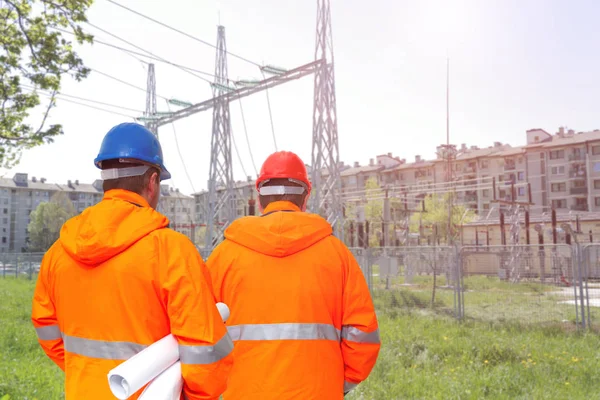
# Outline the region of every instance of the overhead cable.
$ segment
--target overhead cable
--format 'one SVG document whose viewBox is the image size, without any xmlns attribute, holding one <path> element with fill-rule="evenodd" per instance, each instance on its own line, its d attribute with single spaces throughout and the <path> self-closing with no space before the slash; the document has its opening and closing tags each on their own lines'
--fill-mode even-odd
<svg viewBox="0 0 600 400">
<path fill-rule="evenodd" d="M 156 55 L 151 52 L 140 47 L 110 32 L 91 23 L 87 21 L 87 24 L 113 37 L 124 42 L 129 45 L 160 59 L 161 61 L 168 62 L 167 60 L 162 57 Z M 195 73 L 187 69 L 175 66 L 185 72 L 202 80 L 208 83 L 213 83 L 207 79 L 202 77 Z"/>
<path fill-rule="evenodd" d="M 196 37 L 155 19 L 141 13 L 112 0 L 105 0 L 113 4 L 137 15 L 153 22 L 176 32 L 196 41 L 209 46 L 217 50 L 217 46 Z M 248 59 L 228 51 L 227 50 L 227 54 L 251 64 L 260 67 L 261 65 Z"/>
<path fill-rule="evenodd" d="M 247 144 L 250 155 L 251 161 L 256 175 L 258 178 L 258 171 L 254 160 L 248 133 L 242 104 L 242 98 L 238 99 L 238 100 L 240 107 L 241 114 L 245 135 Z"/>
<path fill-rule="evenodd" d="M 59 100 L 68 102 L 76 104 L 90 108 L 109 113 L 122 116 L 136 120 L 136 117 L 129 115 L 117 112 L 112 110 L 108 110 L 103 108 L 97 107 L 87 104 L 76 101 L 63 98 L 59 98 Z M 48 97 L 52 98 L 52 95 L 49 95 L 45 93 L 39 93 L 41 94 Z M 56 99 L 56 96 L 53 97 Z"/>
</svg>

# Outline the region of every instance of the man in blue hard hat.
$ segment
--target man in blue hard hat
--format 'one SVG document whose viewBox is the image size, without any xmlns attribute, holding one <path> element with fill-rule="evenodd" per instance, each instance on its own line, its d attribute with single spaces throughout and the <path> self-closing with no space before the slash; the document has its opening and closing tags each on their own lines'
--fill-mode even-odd
<svg viewBox="0 0 600 400">
<path fill-rule="evenodd" d="M 165 166 L 159 141 L 149 130 L 139 124 L 124 123 L 114 127 L 106 135 L 94 163 L 100 169 L 105 193 L 102 201 L 66 222 L 61 231 L 59 240 L 49 249 L 42 262 L 33 300 L 32 320 L 42 349 L 65 373 L 65 393 L 67 399 L 113 399 L 107 377 L 110 370 L 168 334 L 172 334 L 178 341 L 185 400 L 216 399 L 224 392 L 231 367 L 233 343 L 217 309 L 211 281 L 206 267 L 194 245 L 187 237 L 168 228 L 169 219 L 155 210 L 158 203 L 161 181 L 171 177 Z M 139 398 L 141 390 L 129 399 Z"/>
</svg>

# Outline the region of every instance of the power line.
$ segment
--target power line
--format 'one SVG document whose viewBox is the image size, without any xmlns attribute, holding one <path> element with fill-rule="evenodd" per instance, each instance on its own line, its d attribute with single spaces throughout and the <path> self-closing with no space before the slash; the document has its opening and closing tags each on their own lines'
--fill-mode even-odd
<svg viewBox="0 0 600 400">
<path fill-rule="evenodd" d="M 196 37 L 157 20 L 141 13 L 123 5 L 116 2 L 112 0 L 105 0 L 113 4 L 137 15 L 153 22 L 176 32 L 196 41 L 209 46 L 217 50 L 217 46 Z M 236 54 L 227 51 L 227 54 L 251 64 L 258 67 L 261 67 L 261 65 Z"/>
<path fill-rule="evenodd" d="M 187 167 L 181 152 L 178 141 L 177 136 L 177 134 L 174 123 L 173 121 L 171 124 L 174 136 L 177 151 L 179 155 L 183 167 L 189 183 L 194 193 L 196 192 L 192 181 L 187 169 Z M 168 101 L 166 101 L 168 111 L 171 112 L 171 110 L 170 105 Z"/>
<path fill-rule="evenodd" d="M 234 147 L 236 154 L 240 163 L 240 165 L 244 174 L 244 176 L 248 176 L 244 166 L 239 152 L 238 149 L 232 130 L 231 131 L 231 137 Z"/>
<path fill-rule="evenodd" d="M 273 141 L 274 143 L 275 151 L 278 151 L 275 133 L 273 120 L 270 102 L 268 87 L 265 90 L 267 101 L 269 115 L 271 128 Z M 263 75 L 263 79 L 266 79 L 264 72 L 261 74 Z"/>
<path fill-rule="evenodd" d="M 144 94 L 147 90 L 143 88 L 130 83 L 115 77 L 111 75 L 92 68 L 87 67 L 92 71 L 95 72 L 109 78 L 121 83 L 129 86 L 144 92 Z M 157 96 L 163 99 L 167 100 L 169 99 L 165 97 L 157 94 Z"/>
<path fill-rule="evenodd" d="M 83 106 L 113 114 L 122 116 L 136 120 L 136 117 L 111 110 L 109 110 L 79 102 L 76 101 L 63 98 L 60 98 L 59 100 L 68 102 L 76 104 Z M 45 93 L 39 93 L 41 94 L 51 98 L 52 96 Z"/>
<path fill-rule="evenodd" d="M 87 21 L 87 24 L 113 37 L 124 42 L 129 45 L 160 59 L 162 61 L 166 61 L 166 59 L 156 55 L 151 52 L 140 47 L 110 32 L 91 23 Z M 210 83 L 212 82 L 184 68 L 180 68 L 181 70 L 206 82 Z"/>
<path fill-rule="evenodd" d="M 244 113 L 242 105 L 242 100 L 241 98 L 237 101 L 239 102 L 242 120 L 245 134 L 247 144 L 250 155 L 251 160 L 256 176 L 258 176 L 258 172 L 256 166 L 253 156 L 249 139 Z"/>
<path fill-rule="evenodd" d="M 134 51 L 135 50 L 128 49 L 109 43 L 94 38 L 94 44 L 99 44 L 119 50 L 134 58 L 138 61 L 142 63 L 147 64 L 147 62 L 138 58 L 133 56 L 144 57 L 155 61 L 162 62 L 169 65 L 176 67 L 180 69 L 187 70 L 200 74 L 215 78 L 214 74 L 203 71 L 163 59 L 156 56 L 142 53 Z M 74 35 L 74 33 L 64 29 L 58 28 L 52 28 L 54 29 L 67 34 Z"/>
<path fill-rule="evenodd" d="M 57 93 L 56 97 L 57 96 L 62 96 L 72 98 L 79 100 L 86 101 L 112 107 L 119 108 L 124 110 L 142 113 L 145 111 L 143 111 L 126 107 L 103 102 L 86 98 L 76 96 L 63 93 Z M 43 90 L 33 87 L 26 85 L 20 85 L 24 88 L 35 91 L 39 91 L 43 94 L 47 94 Z"/>
</svg>

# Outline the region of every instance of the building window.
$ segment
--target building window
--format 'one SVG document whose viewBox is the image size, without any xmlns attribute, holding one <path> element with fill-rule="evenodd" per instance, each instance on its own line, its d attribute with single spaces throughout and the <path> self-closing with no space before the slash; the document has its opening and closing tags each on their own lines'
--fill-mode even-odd
<svg viewBox="0 0 600 400">
<path fill-rule="evenodd" d="M 565 157 L 564 150 L 553 150 L 555 151 L 550 151 L 550 158 L 551 160 L 564 159 Z"/>
<path fill-rule="evenodd" d="M 552 183 L 551 186 L 551 191 L 554 192 L 562 192 L 566 191 L 566 185 L 563 181 L 563 183 Z"/>
<path fill-rule="evenodd" d="M 594 180 L 594 189 L 600 189 L 600 180 Z"/>
<path fill-rule="evenodd" d="M 489 166 L 489 160 L 481 160 L 481 163 L 480 164 L 482 169 L 487 169 Z"/>
<path fill-rule="evenodd" d="M 490 209 L 490 205 L 489 203 L 485 203 L 484 205 L 483 203 L 483 210 L 488 210 Z"/>
<path fill-rule="evenodd" d="M 519 187 L 518 190 L 518 196 L 525 196 L 525 187 Z"/>
<path fill-rule="evenodd" d="M 561 175 L 565 173 L 565 166 L 555 166 L 551 168 L 551 171 L 552 175 Z"/>
<path fill-rule="evenodd" d="M 489 197 L 490 192 L 489 189 L 484 189 L 482 193 L 483 197 Z"/>
<path fill-rule="evenodd" d="M 518 172 L 518 179 L 519 181 L 523 181 L 525 179 L 525 175 L 524 172 Z"/>
<path fill-rule="evenodd" d="M 600 155 L 600 145 L 595 145 L 597 146 L 592 146 L 592 154 L 595 155 Z"/>
<path fill-rule="evenodd" d="M 567 204 L 566 199 L 561 199 L 557 200 L 552 200 L 552 207 L 556 209 L 563 208 L 567 208 Z"/>
<path fill-rule="evenodd" d="M 577 180 L 573 182 L 572 187 L 577 188 L 582 188 L 586 186 L 586 182 L 583 180 Z"/>
<path fill-rule="evenodd" d="M 7 243 L 7 238 L 6 237 L 2 237 L 2 242 L 3 244 Z"/>
</svg>

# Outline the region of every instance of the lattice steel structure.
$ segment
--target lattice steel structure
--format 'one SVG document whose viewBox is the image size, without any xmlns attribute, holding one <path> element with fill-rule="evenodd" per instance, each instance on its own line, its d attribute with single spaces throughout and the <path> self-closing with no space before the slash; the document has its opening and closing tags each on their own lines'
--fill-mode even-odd
<svg viewBox="0 0 600 400">
<path fill-rule="evenodd" d="M 332 36 L 330 2 L 329 0 L 317 0 L 317 23 L 315 59 L 324 61 L 315 73 L 314 88 L 313 128 L 312 154 L 311 161 L 313 190 L 310 205 L 310 211 L 323 215 L 332 226 L 335 234 L 339 239 L 343 240 L 344 231 L 343 226 L 343 206 L 341 196 L 341 179 L 339 167 L 339 153 L 334 65 L 333 40 Z"/>
<path fill-rule="evenodd" d="M 231 144 L 231 129 L 229 101 L 224 94 L 230 90 L 228 84 L 227 53 L 226 49 L 225 30 L 224 26 L 218 26 L 218 31 L 215 72 L 215 80 L 212 85 L 214 102 L 213 107 L 213 116 L 211 146 L 211 156 L 208 185 L 209 190 L 205 250 L 210 253 L 215 246 L 222 240 L 224 231 L 235 217 L 235 203 L 233 185 L 232 155 Z"/>
<path fill-rule="evenodd" d="M 520 204 L 512 204 L 509 210 L 509 218 L 511 241 L 510 260 L 509 264 L 510 268 L 510 280 L 513 282 L 519 282 L 521 277 L 520 275 L 521 269 L 521 246 L 519 246 L 521 229 L 520 221 L 519 220 L 521 208 Z"/>
<path fill-rule="evenodd" d="M 156 86 L 155 71 L 154 64 L 150 63 L 148 66 L 146 102 L 146 106 L 144 115 L 145 119 L 145 126 L 158 137 L 158 126 L 154 118 L 156 118 L 157 107 L 156 94 Z"/>
</svg>

